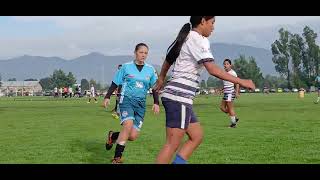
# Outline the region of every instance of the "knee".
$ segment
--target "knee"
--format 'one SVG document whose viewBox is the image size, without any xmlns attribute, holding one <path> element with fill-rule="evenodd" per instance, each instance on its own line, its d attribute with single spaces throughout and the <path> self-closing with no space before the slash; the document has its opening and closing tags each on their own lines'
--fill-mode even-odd
<svg viewBox="0 0 320 180">
<path fill-rule="evenodd" d="M 191 140 L 194 144 L 199 145 L 202 143 L 203 139 L 203 131 L 200 131 L 196 134 L 192 134 L 194 135 L 190 137 L 189 135 L 190 142 Z"/>
<path fill-rule="evenodd" d="M 128 140 L 130 141 L 134 141 L 138 138 L 138 134 L 134 134 L 133 136 L 132 134 L 130 135 Z"/>
<path fill-rule="evenodd" d="M 226 112 L 227 111 L 225 107 L 221 106 L 220 105 L 220 109 L 222 112 Z"/>
<path fill-rule="evenodd" d="M 129 132 L 131 132 L 131 131 L 133 127 L 133 121 L 126 121 L 121 125 L 123 125 L 123 129 L 124 129 Z"/>
<path fill-rule="evenodd" d="M 192 143 L 193 142 L 198 145 L 202 143 L 203 139 L 203 134 L 202 133 L 194 137 L 192 137 L 191 141 L 192 139 Z"/>
<path fill-rule="evenodd" d="M 166 142 L 165 146 L 164 144 L 165 148 L 170 149 L 170 151 L 176 152 L 178 149 L 180 145 L 180 142 Z"/>
</svg>

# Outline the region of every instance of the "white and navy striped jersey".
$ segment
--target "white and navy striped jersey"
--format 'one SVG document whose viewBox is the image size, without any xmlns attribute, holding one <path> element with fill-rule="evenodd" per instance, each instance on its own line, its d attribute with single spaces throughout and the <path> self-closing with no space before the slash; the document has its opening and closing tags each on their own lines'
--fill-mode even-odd
<svg viewBox="0 0 320 180">
<path fill-rule="evenodd" d="M 203 62 L 209 62 L 214 61 L 214 59 L 210 49 L 210 45 L 209 40 L 205 37 L 194 31 L 190 31 L 190 32 L 186 40 L 183 44 L 180 52 L 177 57 L 174 57 L 169 49 L 166 59 L 169 63 L 174 64 L 172 72 L 172 77 L 170 78 L 161 95 L 161 97 L 180 102 L 187 105 L 192 105 L 194 97 L 199 89 L 200 79 L 200 75 L 204 68 Z M 173 44 L 171 48 L 174 48 L 174 44 Z"/>
<path fill-rule="evenodd" d="M 227 81 L 223 81 L 224 89 L 224 93 L 227 94 L 231 94 L 235 92 L 234 83 Z M 235 77 L 237 77 L 237 73 L 233 70 L 231 69 L 228 73 Z"/>
</svg>

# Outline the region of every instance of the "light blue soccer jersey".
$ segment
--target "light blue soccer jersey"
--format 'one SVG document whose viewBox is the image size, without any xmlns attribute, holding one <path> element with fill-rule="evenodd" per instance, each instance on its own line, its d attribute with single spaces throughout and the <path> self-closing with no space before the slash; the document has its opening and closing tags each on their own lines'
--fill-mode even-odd
<svg viewBox="0 0 320 180">
<path fill-rule="evenodd" d="M 117 72 L 113 80 L 113 81 L 117 86 L 122 85 L 121 96 L 132 97 L 134 98 L 145 99 L 148 91 L 151 87 L 153 87 L 158 78 L 158 77 L 155 70 L 152 66 L 145 63 L 145 64 L 141 72 L 138 69 L 134 61 L 122 65 L 121 69 Z"/>
</svg>

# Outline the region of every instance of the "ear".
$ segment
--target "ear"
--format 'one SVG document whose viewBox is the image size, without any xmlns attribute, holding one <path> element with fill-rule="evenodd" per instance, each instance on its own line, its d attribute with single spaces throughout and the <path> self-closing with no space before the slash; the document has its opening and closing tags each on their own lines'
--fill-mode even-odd
<svg viewBox="0 0 320 180">
<path fill-rule="evenodd" d="M 201 24 L 204 25 L 206 21 L 205 18 L 202 18 L 201 20 Z"/>
</svg>

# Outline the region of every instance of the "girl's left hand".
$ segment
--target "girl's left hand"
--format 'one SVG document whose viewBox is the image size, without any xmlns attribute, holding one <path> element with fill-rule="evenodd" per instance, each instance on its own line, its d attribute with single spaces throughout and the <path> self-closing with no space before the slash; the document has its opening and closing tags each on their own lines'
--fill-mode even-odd
<svg viewBox="0 0 320 180">
<path fill-rule="evenodd" d="M 159 114 L 160 110 L 160 109 L 159 105 L 155 104 L 154 104 L 152 108 L 152 109 L 154 113 L 155 114 Z"/>
</svg>

